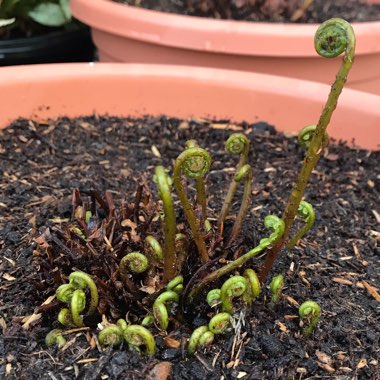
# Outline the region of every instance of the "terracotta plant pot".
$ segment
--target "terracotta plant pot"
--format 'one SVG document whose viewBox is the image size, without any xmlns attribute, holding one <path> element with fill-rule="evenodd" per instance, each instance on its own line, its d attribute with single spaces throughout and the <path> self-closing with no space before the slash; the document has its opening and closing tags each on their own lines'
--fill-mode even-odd
<svg viewBox="0 0 380 380">
<path fill-rule="evenodd" d="M 330 89 L 328 85 L 288 78 L 246 72 L 179 66 L 124 64 L 103 64 L 61 64 L 9 67 L 0 69 L 3 78 L 0 85 L 0 101 L 3 110 L 0 114 L 0 127 L 4 127 L 14 119 L 20 117 L 38 119 L 93 114 L 129 115 L 134 116 L 148 114 L 156 115 L 163 114 L 186 118 L 191 116 L 205 118 L 230 119 L 236 122 L 244 120 L 250 122 L 265 121 L 273 125 L 279 130 L 289 132 L 298 132 L 304 125 L 316 124 Z M 328 130 L 331 137 L 350 141 L 354 138 L 357 145 L 370 149 L 378 149 L 380 142 L 380 97 L 376 95 L 345 89 Z"/>
<path fill-rule="evenodd" d="M 280 24 L 217 20 L 163 13 L 125 5 L 107 0 L 71 0 L 72 13 L 81 21 L 91 26 L 94 41 L 98 48 L 100 60 L 108 62 L 158 63 L 215 67 L 258 72 L 304 79 L 326 83 L 330 83 L 340 63 L 339 59 L 327 60 L 319 57 L 313 47 L 314 34 L 318 26 L 311 24 Z M 380 94 L 380 21 L 374 22 L 357 23 L 353 25 L 357 37 L 356 62 L 348 82 L 348 87 L 364 91 Z"/>
</svg>

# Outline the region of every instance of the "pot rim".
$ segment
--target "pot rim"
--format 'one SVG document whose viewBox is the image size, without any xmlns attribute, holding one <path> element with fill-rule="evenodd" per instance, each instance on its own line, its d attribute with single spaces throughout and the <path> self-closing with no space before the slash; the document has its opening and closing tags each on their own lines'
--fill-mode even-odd
<svg viewBox="0 0 380 380">
<path fill-rule="evenodd" d="M 0 128 L 4 128 L 13 120 L 20 117 L 42 120 L 64 116 L 74 117 L 92 113 L 125 116 L 142 116 L 146 114 L 159 115 L 165 113 L 170 116 L 184 118 L 195 117 L 229 119 L 233 122 L 249 122 L 264 121 L 274 124 L 279 131 L 298 132 L 304 125 L 317 122 L 323 105 L 330 90 L 330 85 L 291 78 L 248 72 L 209 68 L 184 66 L 110 63 L 73 63 L 71 64 L 53 64 L 5 67 L 0 69 L 3 78 L 0 87 L 0 101 L 5 111 L 0 114 Z M 380 149 L 380 139 L 378 123 L 380 119 L 380 96 L 344 88 L 338 107 L 333 116 L 329 134 L 334 138 L 348 140 L 355 138 L 358 145 L 370 149 Z"/>
<path fill-rule="evenodd" d="M 275 56 L 287 56 L 317 57 L 311 42 L 319 24 L 293 24 L 220 20 L 191 16 L 172 14 L 145 9 L 114 2 L 110 0 L 70 0 L 72 15 L 96 29 L 123 37 L 155 44 L 193 50 L 242 55 Z M 380 21 L 352 23 L 357 39 L 356 54 L 366 54 L 380 52 Z M 288 46 L 292 46 L 292 50 L 290 52 Z"/>
</svg>

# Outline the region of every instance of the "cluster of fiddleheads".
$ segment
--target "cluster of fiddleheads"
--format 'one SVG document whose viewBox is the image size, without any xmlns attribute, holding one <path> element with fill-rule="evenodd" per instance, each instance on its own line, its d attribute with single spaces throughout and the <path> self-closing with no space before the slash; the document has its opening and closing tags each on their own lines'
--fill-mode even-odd
<svg viewBox="0 0 380 380">
<path fill-rule="evenodd" d="M 220 289 L 212 289 L 206 299 L 212 308 L 220 307 L 221 312 L 212 317 L 209 324 L 196 329 L 190 338 L 189 352 L 193 353 L 197 347 L 211 344 L 215 335 L 226 331 L 230 325 L 236 298 L 240 298 L 247 305 L 260 294 L 261 286 L 279 253 L 285 245 L 290 250 L 314 224 L 315 214 L 312 206 L 303 199 L 308 180 L 329 140 L 326 130 L 354 59 L 355 39 L 351 26 L 343 20 L 333 19 L 322 24 L 315 35 L 315 48 L 320 55 L 327 58 L 335 57 L 344 52 L 343 62 L 317 125 L 310 125 L 302 129 L 297 140 L 306 150 L 306 156 L 296 182 L 293 188 L 282 218 L 270 215 L 264 219 L 265 226 L 273 230 L 269 236 L 260 240 L 258 245 L 244 254 L 236 253 L 236 259 L 207 274 L 192 287 L 185 301 L 193 299 L 206 285 L 238 269 L 267 248 L 267 257 L 259 279 L 253 270 L 248 269 L 241 275 L 235 275 L 224 282 Z M 176 276 L 181 270 L 186 257 L 184 246 L 189 244 L 186 235 L 177 233 L 176 219 L 171 191 L 172 181 L 165 167 L 157 166 L 154 177 L 163 207 L 163 227 L 164 243 L 163 248 L 153 235 L 144 236 L 144 253 L 134 252 L 126 254 L 119 263 L 119 275 L 128 284 L 130 273 L 149 273 L 151 263 L 156 267 L 163 268 L 162 280 L 155 290 L 158 294 L 167 282 L 166 288 L 153 302 L 151 315 L 146 316 L 141 325 L 129 325 L 123 320 L 104 328 L 99 335 L 101 345 L 119 345 L 125 340 L 134 347 L 145 346 L 148 354 L 154 354 L 154 336 L 144 327 L 155 323 L 160 329 L 167 331 L 173 303 L 178 303 L 183 287 L 183 276 Z M 210 169 L 211 155 L 193 140 L 189 140 L 175 162 L 173 173 L 173 183 L 187 220 L 202 263 L 206 264 L 210 259 L 205 240 L 213 234 L 210 222 L 207 218 L 207 200 L 205 186 L 205 176 Z M 219 239 L 223 234 L 225 221 L 240 181 L 244 183 L 244 191 L 239 212 L 227 242 L 222 248 L 229 248 L 239 232 L 246 215 L 251 197 L 252 167 L 248 164 L 249 140 L 244 134 L 235 133 L 226 141 L 225 148 L 230 154 L 239 154 L 240 158 L 218 219 Z M 98 293 L 92 278 L 83 272 L 75 272 L 70 275 L 68 284 L 61 285 L 56 292 L 57 298 L 68 305 L 60 311 L 58 318 L 61 323 L 68 326 L 83 326 L 83 314 L 92 314 L 98 306 Z M 321 308 L 315 301 L 307 301 L 299 307 L 299 316 L 308 322 L 304 330 L 304 336 L 311 335 L 321 316 Z M 69 226 L 70 233 L 87 242 L 92 213 L 83 206 L 77 210 L 76 218 L 83 222 L 79 227 Z M 279 303 L 284 285 L 284 276 L 278 275 L 270 282 L 271 304 Z M 51 330 L 46 339 L 47 344 L 61 347 L 66 343 L 61 330 Z M 191 204 L 185 187 L 183 175 L 195 181 L 197 208 Z M 297 216 L 305 223 L 290 239 L 290 231 Z"/>
<path fill-rule="evenodd" d="M 248 268 L 244 272 L 243 276 L 236 275 L 225 281 L 220 289 L 213 289 L 208 292 L 206 300 L 211 308 L 221 304 L 223 312 L 233 313 L 233 299 L 241 296 L 246 304 L 250 304 L 253 300 L 259 296 L 261 290 L 261 286 L 256 273 L 254 270 Z"/>
<path fill-rule="evenodd" d="M 103 346 L 116 346 L 121 344 L 124 340 L 132 347 L 137 350 L 141 352 L 141 347 L 146 347 L 142 352 L 150 356 L 154 355 L 156 350 L 155 341 L 153 336 L 149 330 L 143 326 L 139 325 L 128 324 L 124 319 L 119 319 L 115 325 L 109 325 L 102 330 L 100 332 L 98 336 L 99 343 Z"/>
<path fill-rule="evenodd" d="M 86 297 L 85 290 L 89 288 L 90 296 L 90 304 L 87 312 L 88 316 L 94 313 L 98 305 L 98 290 L 92 278 L 87 273 L 76 271 L 78 272 L 72 272 L 69 277 L 69 283 L 59 286 L 56 291 L 56 296 L 58 300 L 67 304 L 69 308 L 62 308 L 58 316 L 58 319 L 60 323 L 66 326 L 82 326 L 83 322 L 81 314 L 86 309 Z"/>
<path fill-rule="evenodd" d="M 231 315 L 226 312 L 222 312 L 217 314 L 211 318 L 208 325 L 204 325 L 199 327 L 194 330 L 189 340 L 188 349 L 189 356 L 190 355 L 194 354 L 197 348 L 211 345 L 214 340 L 215 334 L 222 334 L 226 332 L 231 324 Z"/>
<path fill-rule="evenodd" d="M 269 237 L 261 239 L 257 247 L 252 249 L 235 260 L 227 264 L 211 273 L 207 275 L 196 284 L 189 293 L 189 298 L 192 299 L 208 284 L 213 281 L 235 270 L 236 270 L 248 261 L 260 253 L 265 249 L 276 242 L 279 238 L 280 239 L 284 231 L 284 223 L 282 219 L 277 217 L 278 216 L 270 215 L 265 217 L 264 221 L 264 225 L 268 228 L 273 230 Z"/>
</svg>

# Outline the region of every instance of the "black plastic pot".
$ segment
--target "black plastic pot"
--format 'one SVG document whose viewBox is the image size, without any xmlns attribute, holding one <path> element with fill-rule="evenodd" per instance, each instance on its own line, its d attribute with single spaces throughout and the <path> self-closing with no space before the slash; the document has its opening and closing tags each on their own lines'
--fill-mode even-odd
<svg viewBox="0 0 380 380">
<path fill-rule="evenodd" d="M 29 64 L 42 63 L 75 62 L 85 62 L 92 61 L 94 57 L 94 46 L 91 39 L 91 35 L 89 29 L 83 25 L 79 25 L 73 29 L 66 29 L 59 31 L 55 31 L 44 35 L 27 38 L 21 38 L 5 40 L 0 41 L 0 66 Z"/>
</svg>

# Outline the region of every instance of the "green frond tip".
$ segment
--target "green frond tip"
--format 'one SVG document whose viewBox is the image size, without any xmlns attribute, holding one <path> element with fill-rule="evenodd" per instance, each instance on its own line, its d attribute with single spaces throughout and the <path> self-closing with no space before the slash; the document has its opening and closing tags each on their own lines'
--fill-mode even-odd
<svg viewBox="0 0 380 380">
<path fill-rule="evenodd" d="M 69 277 L 69 285 L 71 285 L 75 288 L 84 290 L 88 288 L 90 292 L 90 305 L 88 311 L 89 315 L 93 314 L 97 308 L 99 300 L 98 291 L 95 283 L 91 276 L 84 272 L 78 271 L 71 273 Z"/>
<path fill-rule="evenodd" d="M 229 136 L 229 137 L 225 143 L 225 148 L 228 153 L 233 154 L 244 154 L 244 155 L 248 154 L 249 147 L 250 143 L 249 139 L 243 134 L 241 133 L 234 133 Z"/>
<path fill-rule="evenodd" d="M 62 308 L 59 313 L 57 318 L 59 322 L 63 325 L 67 327 L 71 327 L 76 325 L 74 324 L 70 310 L 67 308 Z"/>
<path fill-rule="evenodd" d="M 270 284 L 271 300 L 271 304 L 273 305 L 279 302 L 281 298 L 283 289 L 284 287 L 284 276 L 281 274 L 274 276 Z"/>
<path fill-rule="evenodd" d="M 76 289 L 75 287 L 70 284 L 62 284 L 56 289 L 56 293 L 55 293 L 58 300 L 65 303 L 70 303 L 72 298 L 73 293 Z"/>
<path fill-rule="evenodd" d="M 301 146 L 306 149 L 310 148 L 309 147 L 315 132 L 317 128 L 317 125 L 307 125 L 309 126 L 305 126 L 303 129 L 302 128 L 298 134 L 298 141 L 300 145 Z M 322 141 L 322 148 L 328 147 L 327 146 L 329 142 L 329 137 L 326 131 L 325 132 Z"/>
<path fill-rule="evenodd" d="M 246 291 L 248 287 L 248 281 L 244 277 L 240 276 L 233 276 L 226 281 L 222 286 L 220 292 L 220 297 L 222 305 L 222 310 L 232 315 L 233 311 L 233 304 L 232 300 L 237 297 L 242 296 Z"/>
<path fill-rule="evenodd" d="M 58 329 L 53 329 L 46 335 L 45 339 L 45 343 L 48 347 L 49 346 L 57 345 L 59 349 L 63 347 L 66 343 L 67 342 L 65 338 L 64 338 L 62 334 L 62 330 Z"/>
<path fill-rule="evenodd" d="M 224 227 L 224 223 L 231 206 L 233 198 L 236 192 L 239 183 L 245 178 L 245 186 L 243 198 L 238 216 L 236 219 L 232 232 L 228 240 L 228 244 L 229 246 L 238 234 L 243 220 L 246 214 L 249 204 L 251 196 L 251 191 L 252 169 L 247 163 L 250 144 L 249 139 L 244 134 L 238 133 L 234 133 L 226 140 L 225 147 L 226 151 L 231 154 L 240 154 L 240 159 L 236 169 L 236 173 L 233 180 L 230 185 L 223 204 L 218 220 L 218 226 L 221 237 L 223 235 Z"/>
<path fill-rule="evenodd" d="M 174 186 L 184 211 L 185 216 L 193 234 L 193 238 L 196 244 L 202 263 L 206 263 L 209 259 L 207 250 L 204 239 L 201 232 L 201 228 L 206 217 L 206 198 L 204 177 L 209 171 L 211 163 L 211 156 L 207 151 L 199 147 L 196 146 L 187 148 L 177 157 L 174 164 L 173 179 Z M 197 194 L 197 202 L 202 206 L 202 214 L 201 221 L 196 217 L 192 206 L 188 198 L 182 179 L 182 174 L 186 175 L 187 177 L 195 179 Z M 189 145 L 193 146 L 194 144 Z"/>
<path fill-rule="evenodd" d="M 179 294 L 182 292 L 183 288 L 183 282 L 184 280 L 182 275 L 178 275 L 169 282 L 166 287 L 168 289 L 166 290 L 171 290 L 178 294 Z"/>
<path fill-rule="evenodd" d="M 179 155 L 175 163 L 175 172 L 179 170 L 185 175 L 190 178 L 195 178 L 204 177 L 209 171 L 211 164 L 212 160 L 210 155 L 205 149 L 198 147 L 193 147 L 185 150 Z M 176 166 L 178 168 L 176 171 Z"/>
<path fill-rule="evenodd" d="M 211 345 L 214 339 L 214 334 L 209 330 L 208 326 L 204 325 L 199 327 L 194 330 L 189 340 L 188 351 L 189 355 L 193 355 L 198 347 L 208 346 Z"/>
<path fill-rule="evenodd" d="M 213 308 L 214 307 L 218 306 L 221 302 L 221 290 L 219 289 L 213 289 L 208 292 L 206 299 L 209 306 Z"/>
<path fill-rule="evenodd" d="M 210 331 L 214 334 L 221 334 L 225 333 L 230 326 L 231 324 L 231 316 L 230 314 L 226 312 L 222 312 L 217 314 L 213 317 L 211 319 L 208 326 Z"/>
<path fill-rule="evenodd" d="M 115 325 L 110 325 L 101 330 L 98 336 L 98 338 L 100 345 L 105 346 L 116 346 L 120 345 L 123 341 L 124 339 L 124 335 L 123 331 L 119 326 Z"/>
<path fill-rule="evenodd" d="M 75 326 L 81 327 L 83 324 L 81 314 L 84 310 L 86 305 L 86 296 L 83 290 L 79 289 L 78 289 L 74 291 L 72 299 L 71 298 L 70 308 L 72 320 Z"/>
<path fill-rule="evenodd" d="M 124 256 L 121 260 L 119 264 L 119 270 L 122 275 L 126 276 L 128 272 L 127 269 L 135 273 L 141 273 L 145 272 L 148 268 L 149 264 L 148 260 L 146 256 L 139 252 L 133 252 Z"/>
<path fill-rule="evenodd" d="M 298 208 L 297 212 L 297 216 L 301 218 L 305 223 L 303 227 L 298 230 L 288 243 L 287 248 L 292 250 L 297 243 L 312 227 L 314 225 L 316 216 L 312 205 L 306 201 L 302 200 Z"/>
<path fill-rule="evenodd" d="M 151 235 L 148 235 L 145 239 L 144 243 L 145 243 L 147 251 L 148 256 L 152 256 L 153 257 L 158 261 L 162 261 L 164 257 L 162 248 L 160 244 L 156 238 Z"/>
<path fill-rule="evenodd" d="M 170 311 L 170 308 L 165 304 L 170 303 L 174 303 L 172 302 L 178 303 L 179 299 L 179 295 L 175 291 L 171 290 L 167 290 L 157 297 L 153 305 L 153 314 L 161 330 L 166 331 L 168 327 L 169 323 L 169 314 L 168 307 Z"/>
<path fill-rule="evenodd" d="M 322 23 L 319 27 L 315 35 L 314 44 L 316 52 L 323 57 L 328 58 L 334 58 L 345 52 L 349 56 L 353 55 L 355 47 L 355 37 L 353 29 L 349 22 L 339 18 L 332 18 Z"/>
<path fill-rule="evenodd" d="M 142 326 L 147 327 L 153 324 L 154 322 L 154 316 L 149 314 L 150 315 L 145 316 L 142 322 L 141 323 Z"/>
<path fill-rule="evenodd" d="M 244 271 L 243 276 L 247 281 L 248 285 L 247 290 L 243 297 L 245 302 L 249 304 L 256 298 L 260 295 L 261 289 L 261 285 L 258 277 L 256 273 L 253 269 L 248 268 Z"/>
<path fill-rule="evenodd" d="M 308 326 L 305 327 L 303 331 L 304 336 L 309 336 L 314 330 L 320 319 L 321 315 L 321 308 L 317 302 L 310 300 L 308 300 L 303 303 L 299 308 L 299 315 L 302 319 L 306 319 L 308 322 Z"/>
<path fill-rule="evenodd" d="M 124 339 L 133 347 L 140 351 L 140 347 L 143 346 L 145 347 L 144 353 L 149 356 L 153 356 L 155 353 L 156 347 L 154 338 L 150 331 L 144 327 L 139 325 L 129 325 L 124 331 Z"/>
</svg>

